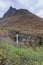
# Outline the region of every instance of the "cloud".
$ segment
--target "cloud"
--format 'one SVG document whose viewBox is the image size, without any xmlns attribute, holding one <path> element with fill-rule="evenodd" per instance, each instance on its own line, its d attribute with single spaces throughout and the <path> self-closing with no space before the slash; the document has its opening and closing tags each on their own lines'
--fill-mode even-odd
<svg viewBox="0 0 43 65">
<path fill-rule="evenodd" d="M 34 13 L 37 2 L 37 0 L 29 0 L 31 1 L 27 0 L 18 0 L 19 6 L 19 8 L 23 8 L 28 10 Z"/>
<path fill-rule="evenodd" d="M 34 13 L 38 16 L 42 18 L 43 18 L 43 0 L 38 0 L 36 5 Z"/>
<path fill-rule="evenodd" d="M 28 1 L 24 0 L 26 1 L 23 0 L 18 0 L 19 3 L 24 4 Z"/>
<path fill-rule="evenodd" d="M 43 0 L 38 0 L 38 6 L 42 6 L 43 4 Z"/>
<path fill-rule="evenodd" d="M 39 16 L 43 18 L 43 9 L 39 10 L 40 11 L 36 14 Z"/>
<path fill-rule="evenodd" d="M 0 17 L 4 16 L 3 15 L 8 9 L 10 5 L 8 1 L 2 0 L 0 0 Z"/>
</svg>

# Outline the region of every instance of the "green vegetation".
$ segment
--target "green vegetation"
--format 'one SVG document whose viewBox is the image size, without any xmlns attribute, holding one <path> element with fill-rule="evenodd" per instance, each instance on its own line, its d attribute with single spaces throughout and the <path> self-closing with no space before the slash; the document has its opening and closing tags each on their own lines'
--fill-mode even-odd
<svg viewBox="0 0 43 65">
<path fill-rule="evenodd" d="M 0 43 L 0 65 L 43 65 L 43 47 L 37 48 L 35 52 L 31 47 L 29 48 L 24 47 L 20 48 L 21 47 L 17 48 L 19 47 L 14 47 L 14 46 L 8 43 Z"/>
</svg>

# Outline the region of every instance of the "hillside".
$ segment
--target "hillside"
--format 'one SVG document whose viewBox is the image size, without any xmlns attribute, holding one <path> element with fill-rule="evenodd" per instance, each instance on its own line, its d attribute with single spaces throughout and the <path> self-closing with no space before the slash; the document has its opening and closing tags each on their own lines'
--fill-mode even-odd
<svg viewBox="0 0 43 65">
<path fill-rule="evenodd" d="M 43 19 L 37 16 L 25 9 L 19 9 L 17 10 L 16 8 L 10 7 L 6 13 L 4 14 L 2 18 L 0 18 L 0 65 L 43 65 Z"/>
<path fill-rule="evenodd" d="M 10 30 L 14 30 L 19 31 L 23 33 L 31 33 L 36 34 L 34 33 L 40 34 L 38 33 L 43 34 L 43 19 L 41 19 L 41 18 L 37 16 L 25 9 L 20 9 L 18 10 L 14 8 L 10 7 L 9 9 L 4 15 L 0 21 L 0 28 L 4 28 Z"/>
</svg>

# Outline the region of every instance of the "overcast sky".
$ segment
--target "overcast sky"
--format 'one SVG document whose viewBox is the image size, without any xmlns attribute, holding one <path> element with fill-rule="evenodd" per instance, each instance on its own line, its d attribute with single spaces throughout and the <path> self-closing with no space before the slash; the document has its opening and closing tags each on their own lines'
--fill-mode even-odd
<svg viewBox="0 0 43 65">
<path fill-rule="evenodd" d="M 18 9 L 21 8 L 26 9 L 35 14 L 38 15 L 38 16 L 43 18 L 43 0 L 0 0 L 0 17 L 2 17 L 4 13 L 8 10 L 10 6 L 14 6 L 13 7 Z"/>
</svg>

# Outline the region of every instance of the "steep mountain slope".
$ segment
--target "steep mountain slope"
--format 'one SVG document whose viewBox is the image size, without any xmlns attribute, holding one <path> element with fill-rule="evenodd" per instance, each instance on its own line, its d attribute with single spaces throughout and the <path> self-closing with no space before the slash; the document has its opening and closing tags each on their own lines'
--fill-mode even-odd
<svg viewBox="0 0 43 65">
<path fill-rule="evenodd" d="M 9 9 L 4 15 L 2 19 L 1 21 L 0 19 L 0 28 L 3 27 L 7 28 L 6 27 L 9 29 L 13 30 L 17 30 L 21 32 L 24 32 L 29 33 L 29 31 L 32 32 L 37 33 L 37 32 L 41 33 L 39 32 L 43 33 L 43 19 L 42 19 L 39 17 L 33 14 L 27 10 L 25 9 L 20 9 L 18 10 L 14 8 L 10 7 Z"/>
<path fill-rule="evenodd" d="M 4 14 L 2 18 L 4 19 L 12 16 L 23 15 L 29 14 L 29 16 L 33 14 L 32 13 L 25 9 L 21 9 L 17 10 L 17 9 L 12 7 L 11 5 L 10 7 L 6 13 Z"/>
<path fill-rule="evenodd" d="M 17 10 L 14 8 L 13 9 L 11 5 L 10 7 L 6 13 L 4 14 L 3 18 L 7 18 L 13 15 L 15 15 L 15 14 Z"/>
</svg>

